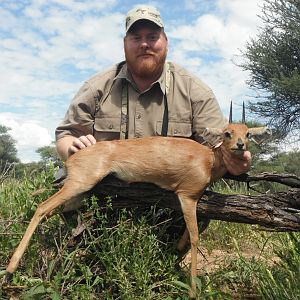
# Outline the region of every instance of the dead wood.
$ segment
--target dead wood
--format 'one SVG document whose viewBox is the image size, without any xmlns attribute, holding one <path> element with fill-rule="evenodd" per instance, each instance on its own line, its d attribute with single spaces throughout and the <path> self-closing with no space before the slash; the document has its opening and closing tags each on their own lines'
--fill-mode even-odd
<svg viewBox="0 0 300 300">
<path fill-rule="evenodd" d="M 260 181 L 265 181 L 274 182 L 286 185 L 293 188 L 300 188 L 300 178 L 293 174 L 284 174 L 272 173 L 264 172 L 262 173 L 254 175 L 244 174 L 243 174 L 239 176 L 235 176 L 228 174 L 227 174 L 223 177 L 227 179 L 232 179 L 237 181 L 246 182 L 251 183 L 249 182 Z"/>
<path fill-rule="evenodd" d="M 257 175 L 227 176 L 225 177 L 244 182 L 260 181 L 262 180 L 281 183 L 293 187 L 287 191 L 269 194 L 251 195 L 228 195 L 207 191 L 199 201 L 197 209 L 198 220 L 205 219 L 211 219 L 250 224 L 257 224 L 268 230 L 281 231 L 300 231 L 300 180 L 296 175 L 288 174 L 263 173 Z M 170 208 L 180 212 L 180 205 L 176 195 L 173 192 L 162 189 L 153 184 L 143 183 L 128 183 L 120 180 L 112 176 L 108 176 L 97 185 L 91 192 L 97 195 L 112 197 L 112 205 L 116 208 L 124 208 L 145 207 L 155 205 L 162 208 Z M 104 200 L 102 206 L 106 205 Z"/>
</svg>

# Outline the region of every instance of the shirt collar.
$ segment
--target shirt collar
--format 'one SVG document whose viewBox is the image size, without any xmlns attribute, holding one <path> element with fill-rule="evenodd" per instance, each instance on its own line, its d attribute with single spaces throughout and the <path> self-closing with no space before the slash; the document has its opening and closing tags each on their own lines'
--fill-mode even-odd
<svg viewBox="0 0 300 300">
<path fill-rule="evenodd" d="M 134 82 L 131 75 L 128 70 L 126 62 L 122 67 L 119 73 L 115 76 L 114 81 L 118 79 L 125 79 L 129 82 L 134 86 L 135 86 Z M 166 75 L 167 67 L 165 62 L 164 66 L 163 71 L 161 75 L 152 85 L 152 87 L 157 84 L 159 84 L 161 90 L 164 95 L 166 91 Z"/>
<path fill-rule="evenodd" d="M 119 72 L 115 77 L 114 80 L 119 79 L 125 79 L 129 81 L 131 81 L 129 77 L 128 78 L 129 73 L 127 69 L 127 65 L 125 62 L 124 64 L 121 68 Z"/>
</svg>

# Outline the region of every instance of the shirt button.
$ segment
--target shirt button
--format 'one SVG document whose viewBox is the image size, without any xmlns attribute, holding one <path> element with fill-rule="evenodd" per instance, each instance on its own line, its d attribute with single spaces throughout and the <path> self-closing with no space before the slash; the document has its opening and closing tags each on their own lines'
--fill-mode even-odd
<svg viewBox="0 0 300 300">
<path fill-rule="evenodd" d="M 141 119 L 141 114 L 137 114 L 136 119 Z"/>
</svg>

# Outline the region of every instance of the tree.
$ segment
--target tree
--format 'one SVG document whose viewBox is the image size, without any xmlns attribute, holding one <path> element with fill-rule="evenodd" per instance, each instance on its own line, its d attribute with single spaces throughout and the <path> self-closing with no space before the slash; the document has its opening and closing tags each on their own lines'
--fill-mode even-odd
<svg viewBox="0 0 300 300">
<path fill-rule="evenodd" d="M 256 38 L 251 39 L 246 45 L 246 49 L 242 54 L 243 60 L 239 65 L 245 70 L 250 72 L 249 86 L 256 91 L 256 100 L 251 101 L 249 107 L 252 112 L 268 120 L 269 124 L 275 128 L 282 137 L 286 136 L 290 131 L 295 130 L 296 132 L 300 130 L 300 0 L 264 0 L 261 17 L 265 26 L 261 28 Z"/>
<path fill-rule="evenodd" d="M 51 145 L 47 146 L 41 147 L 36 150 L 36 152 L 40 154 L 41 158 L 41 162 L 45 165 L 49 165 L 47 164 L 52 163 L 56 166 L 58 166 L 62 167 L 63 165 L 63 163 L 60 158 L 56 150 L 56 147 Z"/>
<path fill-rule="evenodd" d="M 17 157 L 16 141 L 14 140 L 8 132 L 10 129 L 0 124 L 0 173 L 2 173 L 10 164 L 15 162 L 19 162 L 19 160 Z"/>
</svg>

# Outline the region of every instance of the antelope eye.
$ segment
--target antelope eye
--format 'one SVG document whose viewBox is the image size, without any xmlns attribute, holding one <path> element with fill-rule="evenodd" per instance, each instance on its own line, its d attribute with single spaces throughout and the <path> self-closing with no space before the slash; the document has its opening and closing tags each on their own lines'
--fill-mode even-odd
<svg viewBox="0 0 300 300">
<path fill-rule="evenodd" d="M 231 138 L 231 136 L 230 132 L 226 131 L 225 133 L 224 131 L 224 136 L 227 138 Z"/>
<path fill-rule="evenodd" d="M 250 132 L 247 132 L 246 137 L 247 138 L 251 137 L 250 136 Z"/>
</svg>

